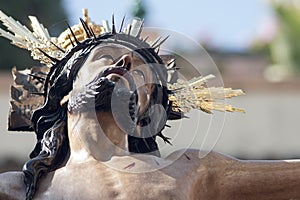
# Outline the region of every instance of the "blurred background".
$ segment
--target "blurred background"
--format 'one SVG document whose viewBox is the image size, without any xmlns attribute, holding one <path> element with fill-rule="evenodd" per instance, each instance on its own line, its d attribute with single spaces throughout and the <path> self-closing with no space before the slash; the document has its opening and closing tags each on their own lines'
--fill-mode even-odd
<svg viewBox="0 0 300 200">
<path fill-rule="evenodd" d="M 188 0 L 176 2 L 169 0 L 160 1 L 156 0 L 112 0 L 108 1 L 50 0 L 41 2 L 37 0 L 9 1 L 0 0 L 0 9 L 29 27 L 27 15 L 35 15 L 48 28 L 52 36 L 56 36 L 66 28 L 60 25 L 68 20 L 71 25 L 79 22 L 78 18 L 82 16 L 82 8 L 87 8 L 92 21 L 101 23 L 102 19 L 110 19 L 113 12 L 119 22 L 124 15 L 129 19 L 135 16 L 145 18 L 145 26 L 160 27 L 179 32 L 204 46 L 216 64 L 222 76 L 225 86 L 244 89 L 247 95 L 233 100 L 232 103 L 246 110 L 246 114 L 227 114 L 221 136 L 213 150 L 244 159 L 277 159 L 300 158 L 300 104 L 300 2 L 296 0 L 248 0 L 244 1 L 236 0 L 202 0 L 194 1 Z M 6 132 L 9 104 L 9 89 L 12 79 L 10 71 L 13 66 L 22 69 L 40 64 L 33 61 L 27 51 L 19 49 L 9 44 L 6 39 L 0 38 L 0 105 L 1 109 L 0 118 L 0 172 L 11 170 L 21 170 L 22 166 L 35 144 L 35 137 L 33 133 L 15 132 Z M 197 62 L 202 63 L 198 50 L 188 48 L 182 44 L 176 44 L 180 51 L 192 58 Z"/>
</svg>

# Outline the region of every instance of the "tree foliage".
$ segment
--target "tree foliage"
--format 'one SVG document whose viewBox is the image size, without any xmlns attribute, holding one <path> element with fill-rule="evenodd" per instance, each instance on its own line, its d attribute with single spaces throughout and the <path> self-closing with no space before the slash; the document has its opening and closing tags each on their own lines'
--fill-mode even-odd
<svg viewBox="0 0 300 200">
<path fill-rule="evenodd" d="M 134 17 L 138 17 L 139 18 L 144 19 L 147 13 L 147 10 L 145 5 L 143 1 L 141 0 L 135 0 L 135 3 L 134 8 L 132 12 L 132 14 Z"/>
<path fill-rule="evenodd" d="M 290 73 L 300 73 L 300 58 L 299 60 L 300 52 L 300 9 L 292 3 L 299 0 L 290 0 L 288 1 L 272 1 L 272 7 L 274 11 L 277 21 L 277 31 L 275 37 L 271 40 L 266 42 L 264 41 L 255 41 L 252 45 L 253 50 L 259 53 L 265 54 L 269 57 L 271 61 L 273 66 L 279 67 L 286 72 Z"/>
<path fill-rule="evenodd" d="M 274 8 L 278 17 L 280 27 L 279 32 L 277 36 L 271 45 L 271 55 L 275 62 L 283 64 L 292 69 L 300 72 L 300 58 L 299 60 L 300 52 L 300 9 L 296 7 L 288 5 L 276 5 L 275 3 Z"/>
</svg>

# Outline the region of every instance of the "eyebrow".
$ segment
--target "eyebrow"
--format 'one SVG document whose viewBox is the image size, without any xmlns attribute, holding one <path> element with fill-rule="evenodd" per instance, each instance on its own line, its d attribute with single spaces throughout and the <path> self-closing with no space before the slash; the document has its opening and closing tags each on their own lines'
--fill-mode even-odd
<svg viewBox="0 0 300 200">
<path fill-rule="evenodd" d="M 100 46 L 99 49 L 100 51 L 94 54 L 90 60 L 93 61 L 95 61 L 103 58 L 107 58 L 112 60 L 113 62 L 113 63 L 119 60 L 123 55 L 128 54 L 128 52 L 124 53 L 123 53 L 119 56 L 115 58 L 111 55 L 110 54 L 106 54 L 106 53 L 103 49 L 102 50 Z M 101 56 L 98 57 L 99 53 Z M 96 50 L 98 50 L 97 47 Z M 103 53 L 102 55 L 100 54 Z M 104 52 L 101 52 L 102 51 Z"/>
<path fill-rule="evenodd" d="M 115 61 L 113 57 L 111 55 L 107 54 L 104 54 L 102 55 L 96 59 L 98 60 L 104 58 L 110 59 L 114 61 Z"/>
</svg>

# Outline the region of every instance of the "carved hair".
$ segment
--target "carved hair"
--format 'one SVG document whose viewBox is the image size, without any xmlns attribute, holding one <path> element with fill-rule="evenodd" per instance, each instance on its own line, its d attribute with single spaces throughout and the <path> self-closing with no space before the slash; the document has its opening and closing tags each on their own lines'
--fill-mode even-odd
<svg viewBox="0 0 300 200">
<path fill-rule="evenodd" d="M 152 95 L 151 105 L 160 104 L 165 108 L 168 118 L 180 118 L 181 114 L 171 112 L 171 107 L 168 102 L 168 91 L 166 85 L 167 73 L 162 60 L 150 45 L 136 37 L 122 33 L 107 33 L 96 37 L 90 38 L 76 45 L 62 60 L 57 62 L 51 69 L 46 79 L 44 87 L 45 93 L 45 101 L 44 106 L 34 112 L 31 120 L 37 137 L 37 143 L 30 156 L 31 159 L 26 162 L 23 168 L 25 176 L 25 182 L 27 189 L 26 199 L 32 199 L 35 193 L 38 181 L 40 177 L 63 166 L 68 159 L 69 155 L 69 144 L 67 130 L 67 114 L 68 110 L 66 105 L 60 105 L 61 99 L 73 89 L 73 82 L 79 70 L 84 63 L 87 57 L 93 48 L 105 42 L 105 44 L 117 44 L 130 49 L 138 54 L 151 68 L 159 83 L 155 85 L 155 89 Z M 168 141 L 161 133 L 162 129 L 149 138 L 137 138 L 129 135 L 129 151 L 139 153 L 146 153 L 159 150 L 155 139 L 157 135 Z M 146 121 L 147 117 L 147 113 L 141 118 Z M 165 121 L 161 122 L 165 125 Z"/>
</svg>

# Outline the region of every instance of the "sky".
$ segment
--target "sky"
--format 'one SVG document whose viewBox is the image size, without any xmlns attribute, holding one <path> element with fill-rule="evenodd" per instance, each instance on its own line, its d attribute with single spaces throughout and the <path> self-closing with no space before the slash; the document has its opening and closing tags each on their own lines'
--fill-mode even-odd
<svg viewBox="0 0 300 200">
<path fill-rule="evenodd" d="M 209 43 L 214 47 L 232 50 L 245 50 L 253 40 L 257 38 L 264 38 L 273 31 L 274 15 L 269 5 L 266 0 L 201 0 L 194 1 L 190 0 L 181 1 L 167 0 L 142 0 L 147 7 L 146 26 L 155 27 L 161 27 L 173 30 L 181 33 L 198 41 L 204 41 Z M 88 8 L 90 17 L 96 22 L 100 22 L 104 19 L 110 19 L 113 12 L 117 21 L 121 21 L 121 18 L 125 15 L 130 19 L 134 4 L 134 0 L 112 0 L 106 1 L 102 0 L 94 1 L 72 0 L 63 0 L 70 17 L 77 23 L 78 17 L 82 17 L 82 8 Z"/>
</svg>

